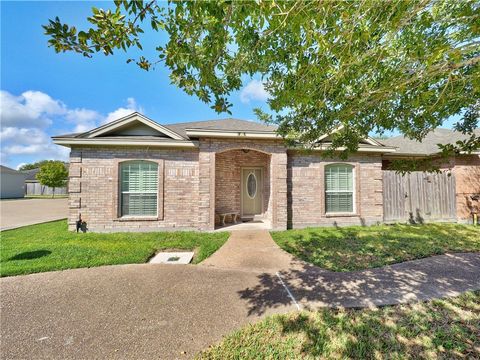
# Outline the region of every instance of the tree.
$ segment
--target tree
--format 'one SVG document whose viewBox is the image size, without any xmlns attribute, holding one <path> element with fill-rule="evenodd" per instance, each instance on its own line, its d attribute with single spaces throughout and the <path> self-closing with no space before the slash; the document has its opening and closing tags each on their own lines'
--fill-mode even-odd
<svg viewBox="0 0 480 360">
<path fill-rule="evenodd" d="M 25 171 L 39 168 L 44 164 L 52 160 L 42 160 L 36 162 L 25 164 L 19 167 L 19 171 Z"/>
<path fill-rule="evenodd" d="M 59 161 L 48 161 L 41 166 L 39 171 L 36 175 L 36 177 L 39 181 L 41 185 L 48 186 L 53 188 L 53 192 L 52 197 L 54 197 L 55 192 L 55 188 L 65 186 L 67 181 L 68 175 L 68 171 L 63 162 Z"/>
<path fill-rule="evenodd" d="M 158 4 L 154 1 L 116 1 L 114 10 L 93 9 L 93 15 L 87 19 L 93 26 L 83 31 L 61 22 L 58 17 L 44 26 L 50 45 L 58 52 L 73 51 L 90 58 L 99 51 L 108 56 L 119 50 L 130 51 L 137 47 L 142 55 L 127 60 L 148 71 L 161 62 L 169 69 L 171 82 L 189 94 L 196 96 L 218 112 L 231 112 L 229 98 L 232 92 L 240 89 L 246 77 L 260 76 L 269 95 L 270 113 L 255 109 L 259 119 L 279 124 L 279 133 L 291 142 L 307 146 L 314 145 L 320 135 L 342 128 L 333 135 L 332 150 L 343 147 L 343 157 L 356 150 L 361 139 L 373 132 L 380 134 L 397 129 L 407 137 L 418 140 L 453 116 L 458 118 L 456 129 L 470 135 L 469 140 L 443 148 L 445 155 L 480 148 L 480 140 L 472 131 L 478 124 L 480 109 L 480 5 L 479 0 L 433 0 L 387 1 L 368 0 L 363 2 L 347 1 L 215 1 L 183 1 Z M 145 30 L 166 32 L 169 40 L 156 46 L 157 56 L 149 59 L 143 53 L 141 38 Z"/>
</svg>

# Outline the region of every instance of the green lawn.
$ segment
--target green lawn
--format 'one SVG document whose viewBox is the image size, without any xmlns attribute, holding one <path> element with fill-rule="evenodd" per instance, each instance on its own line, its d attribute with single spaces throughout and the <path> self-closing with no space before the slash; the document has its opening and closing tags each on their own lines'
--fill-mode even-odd
<svg viewBox="0 0 480 360">
<path fill-rule="evenodd" d="M 471 292 L 455 298 L 412 304 L 360 310 L 344 310 L 326 309 L 316 312 L 303 312 L 269 317 L 259 323 L 248 326 L 228 336 L 220 343 L 196 356 L 200 359 L 455 359 L 480 359 L 480 292 Z"/>
<path fill-rule="evenodd" d="M 125 233 L 100 234 L 96 233 L 76 233 L 67 231 L 67 224 L 65 220 L 52 222 L 0 232 L 0 276 L 6 276 L 83 267 L 89 267 L 112 264 L 143 263 L 157 251 L 163 249 L 195 250 L 193 262 L 198 263 L 208 257 L 224 244 L 228 237 L 228 233 L 173 232 Z"/>
<path fill-rule="evenodd" d="M 377 267 L 419 258 L 451 252 L 469 252 L 480 251 L 480 226 L 449 224 L 433 224 L 415 225 L 397 224 L 365 227 L 358 226 L 341 228 L 337 227 L 310 228 L 299 230 L 292 230 L 270 233 L 276 243 L 285 250 L 301 259 L 323 268 L 335 271 L 351 271 Z"/>
</svg>

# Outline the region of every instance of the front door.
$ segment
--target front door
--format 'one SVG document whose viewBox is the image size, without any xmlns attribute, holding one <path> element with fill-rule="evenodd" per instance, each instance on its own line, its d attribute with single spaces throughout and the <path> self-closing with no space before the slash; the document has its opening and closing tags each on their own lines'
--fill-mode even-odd
<svg viewBox="0 0 480 360">
<path fill-rule="evenodd" d="M 263 175 L 262 168 L 242 168 L 241 188 L 242 216 L 252 216 L 263 213 Z"/>
</svg>

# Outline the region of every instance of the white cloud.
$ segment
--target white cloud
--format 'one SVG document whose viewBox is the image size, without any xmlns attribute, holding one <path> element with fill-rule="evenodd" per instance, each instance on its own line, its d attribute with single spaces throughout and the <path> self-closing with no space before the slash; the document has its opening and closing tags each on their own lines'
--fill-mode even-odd
<svg viewBox="0 0 480 360">
<path fill-rule="evenodd" d="M 109 113 L 103 122 L 104 124 L 118 119 L 126 116 L 134 112 L 138 112 L 143 113 L 144 111 L 142 107 L 138 106 L 135 99 L 131 97 L 127 99 L 127 107 L 121 107 Z"/>
<path fill-rule="evenodd" d="M 43 131 L 39 129 L 33 128 L 25 128 L 7 127 L 0 130 L 0 141 L 4 142 L 11 140 L 16 142 L 14 143 L 20 143 L 39 144 L 44 143 L 49 140 L 48 135 Z"/>
<path fill-rule="evenodd" d="M 128 98 L 126 106 L 117 109 L 105 115 L 94 110 L 83 108 L 77 108 L 71 109 L 61 101 L 54 99 L 47 94 L 39 91 L 27 91 L 18 96 L 0 90 L 1 111 L 0 118 L 0 139 L 1 145 L 0 162 L 12 167 L 15 163 L 19 164 L 46 159 L 68 160 L 69 149 L 52 143 L 50 136 L 61 128 L 63 132 L 84 132 L 92 129 L 103 123 L 117 119 L 136 111 L 143 112 L 143 108 L 137 104 L 134 98 Z"/>
<path fill-rule="evenodd" d="M 52 143 L 49 135 L 45 131 L 34 128 L 21 128 L 9 127 L 0 129 L 0 139 L 2 143 L 2 157 L 7 159 L 11 156 L 30 155 L 43 159 L 49 159 L 47 158 L 66 160 L 69 150 L 58 146 Z"/>
<path fill-rule="evenodd" d="M 253 100 L 254 101 L 266 101 L 269 97 L 269 93 L 265 89 L 264 85 L 261 81 L 253 79 L 241 90 L 240 95 L 240 99 L 242 103 L 248 103 Z"/>
<path fill-rule="evenodd" d="M 55 112 L 59 110 L 60 104 L 51 104 L 55 101 L 45 94 L 31 91 L 26 92 L 19 96 L 14 96 L 8 92 L 4 91 L 0 91 L 1 112 L 0 116 L 1 126 L 15 126 L 26 127 L 30 126 L 42 128 L 46 127 L 52 123 L 51 119 L 49 119 L 49 115 L 52 115 L 51 110 Z"/>
<path fill-rule="evenodd" d="M 25 106 L 31 109 L 37 113 L 45 113 L 51 115 L 58 115 L 66 113 L 66 107 L 63 103 L 58 100 L 54 100 L 48 95 L 42 92 L 38 91 L 26 91 L 21 95 L 25 101 Z"/>
<path fill-rule="evenodd" d="M 82 108 L 80 109 L 76 109 L 68 111 L 65 117 L 69 122 L 76 124 L 75 129 L 74 127 L 73 132 L 84 132 L 92 129 L 96 127 L 99 122 L 103 119 L 102 115 L 96 111 Z"/>
<path fill-rule="evenodd" d="M 20 170 L 21 167 L 27 164 L 28 163 L 19 163 L 16 168 L 16 170 Z"/>
<path fill-rule="evenodd" d="M 67 148 L 58 146 L 54 144 L 49 140 L 47 142 L 40 144 L 27 144 L 11 143 L 7 145 L 2 144 L 2 147 L 0 153 L 0 159 L 1 163 L 13 168 L 18 168 L 19 164 L 33 162 L 46 159 L 59 160 L 68 160 L 70 150 Z"/>
<path fill-rule="evenodd" d="M 31 145 L 18 145 L 6 146 L 3 150 L 5 154 L 10 155 L 12 154 L 17 155 L 24 155 L 28 154 L 30 155 L 38 153 L 43 153 L 48 152 L 49 149 L 45 146 L 49 144 L 33 144 Z"/>
</svg>

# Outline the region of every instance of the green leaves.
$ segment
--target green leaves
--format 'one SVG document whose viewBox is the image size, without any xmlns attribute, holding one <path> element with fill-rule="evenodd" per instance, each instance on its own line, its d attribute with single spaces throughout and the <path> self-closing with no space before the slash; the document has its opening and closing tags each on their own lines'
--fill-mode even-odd
<svg viewBox="0 0 480 360">
<path fill-rule="evenodd" d="M 36 174 L 36 178 L 39 180 L 40 184 L 48 186 L 53 188 L 65 186 L 68 176 L 68 172 L 66 168 L 64 163 L 60 161 L 47 161 L 40 166 L 40 171 Z"/>
<path fill-rule="evenodd" d="M 92 16 L 88 17 L 88 21 L 92 24 L 92 28 L 77 33 L 76 28 L 62 23 L 58 17 L 53 20 L 49 20 L 49 24 L 44 26 L 45 34 L 50 37 L 49 46 L 53 46 L 56 52 L 74 51 L 90 58 L 92 53 L 101 52 L 106 56 L 113 55 L 115 49 L 121 49 L 127 51 L 130 47 L 134 46 L 142 50 L 142 46 L 139 37 L 144 31 L 138 24 L 142 22 L 148 14 L 151 18 L 151 27 L 156 30 L 163 27 L 163 22 L 158 18 L 157 13 L 161 13 L 161 9 L 152 1 L 145 4 L 139 1 L 115 1 L 116 11 L 100 9 L 92 7 Z M 141 68 L 148 70 L 147 62 L 140 60 L 136 62 Z M 133 18 L 127 16 L 133 14 Z"/>
<path fill-rule="evenodd" d="M 24 171 L 29 170 L 36 169 L 47 163 L 51 161 L 52 160 L 42 160 L 40 161 L 35 162 L 31 163 L 28 163 L 21 166 L 18 170 L 20 171 Z"/>
<path fill-rule="evenodd" d="M 279 124 L 279 134 L 298 143 L 314 145 L 319 136 L 341 126 L 345 129 L 333 138 L 332 149 L 345 148 L 344 156 L 356 150 L 359 140 L 372 132 L 399 130 L 408 138 L 419 139 L 450 117 L 466 113 L 467 109 L 478 109 L 480 96 L 480 6 L 478 1 L 424 0 L 380 3 L 374 0 L 360 2 L 313 2 L 227 1 L 203 2 L 181 1 L 159 5 L 155 2 L 131 1 L 115 1 L 115 10 L 92 9 L 91 29 L 80 31 L 63 23 L 57 18 L 43 28 L 56 52 L 74 51 L 89 57 L 98 51 L 111 56 L 116 49 L 129 50 L 132 46 L 142 50 L 142 34 L 144 30 L 163 31 L 168 35 L 167 43 L 156 46 L 157 56 L 150 60 L 143 56 L 132 60 L 141 68 L 148 71 L 160 61 L 170 70 L 172 83 L 209 105 L 218 112 L 231 112 L 230 94 L 240 89 L 247 77 L 261 76 L 271 96 L 268 102 L 270 109 L 269 116 L 258 112 L 259 117 Z M 476 117 L 468 122 L 478 124 L 478 112 Z M 476 142 L 468 144 L 469 152 Z"/>
</svg>

